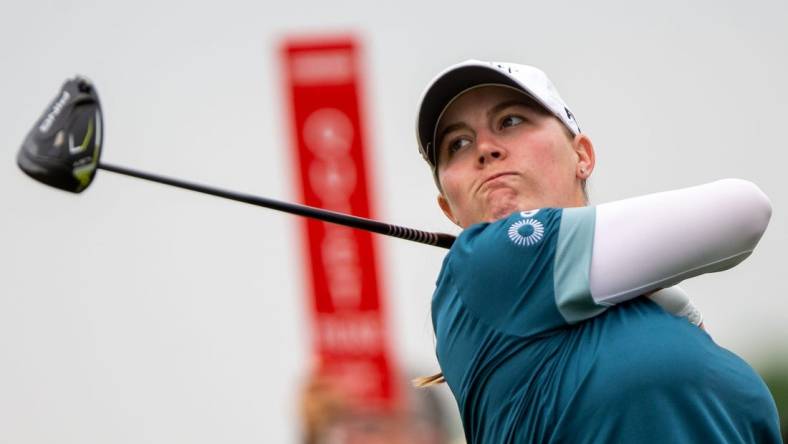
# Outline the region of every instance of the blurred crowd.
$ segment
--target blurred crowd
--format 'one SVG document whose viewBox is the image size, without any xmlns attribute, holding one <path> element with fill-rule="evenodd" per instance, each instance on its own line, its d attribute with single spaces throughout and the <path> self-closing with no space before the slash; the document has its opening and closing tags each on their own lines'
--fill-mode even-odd
<svg viewBox="0 0 788 444">
<path fill-rule="evenodd" d="M 463 439 L 456 437 L 459 424 L 451 425 L 445 407 L 435 389 L 418 389 L 404 383 L 402 388 L 403 398 L 398 407 L 386 410 L 372 410 L 362 406 L 341 390 L 340 386 L 327 377 L 314 373 L 305 383 L 302 389 L 300 403 L 300 414 L 303 427 L 302 444 L 450 444 L 464 443 Z"/>
</svg>

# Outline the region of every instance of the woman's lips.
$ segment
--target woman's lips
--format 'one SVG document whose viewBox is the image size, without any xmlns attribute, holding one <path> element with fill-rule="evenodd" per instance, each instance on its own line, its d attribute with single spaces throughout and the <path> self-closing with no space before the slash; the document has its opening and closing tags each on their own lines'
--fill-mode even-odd
<svg viewBox="0 0 788 444">
<path fill-rule="evenodd" d="M 487 186 L 490 186 L 502 181 L 502 180 L 509 176 L 516 175 L 512 172 L 503 172 L 501 173 L 493 174 L 482 182 L 480 188 Z"/>
</svg>

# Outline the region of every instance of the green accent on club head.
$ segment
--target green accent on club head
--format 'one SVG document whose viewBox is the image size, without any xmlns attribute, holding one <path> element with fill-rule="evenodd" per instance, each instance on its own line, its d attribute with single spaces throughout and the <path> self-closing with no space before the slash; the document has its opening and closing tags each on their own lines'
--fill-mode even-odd
<svg viewBox="0 0 788 444">
<path fill-rule="evenodd" d="M 74 177 L 79 181 L 79 188 L 75 191 L 80 192 L 86 188 L 90 183 L 98 161 L 98 155 L 101 141 L 96 139 L 94 146 L 91 163 L 74 168 L 73 173 Z M 84 150 L 93 135 L 94 127 L 93 118 L 91 118 L 88 123 L 88 129 L 81 145 Z"/>
<path fill-rule="evenodd" d="M 87 149 L 87 146 L 93 134 L 93 119 L 90 119 L 89 123 L 88 124 L 88 129 L 83 139 L 83 141 L 80 146 L 83 150 Z"/>
</svg>

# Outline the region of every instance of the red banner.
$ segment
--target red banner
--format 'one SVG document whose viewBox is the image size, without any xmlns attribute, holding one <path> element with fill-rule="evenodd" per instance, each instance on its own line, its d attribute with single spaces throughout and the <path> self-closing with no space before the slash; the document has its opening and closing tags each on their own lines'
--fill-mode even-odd
<svg viewBox="0 0 788 444">
<path fill-rule="evenodd" d="M 290 113 L 302 201 L 308 205 L 371 218 L 364 142 L 365 136 L 360 102 L 361 78 L 357 46 L 352 38 L 306 41 L 302 39 L 286 42 L 282 51 L 286 88 L 290 98 Z M 341 383 L 346 390 L 367 406 L 391 407 L 397 399 L 394 367 L 390 354 L 373 238 L 371 233 L 304 218 L 304 230 L 307 241 L 307 269 L 312 271 L 310 277 L 314 325 L 312 338 L 314 350 L 321 364 L 320 371 Z"/>
</svg>

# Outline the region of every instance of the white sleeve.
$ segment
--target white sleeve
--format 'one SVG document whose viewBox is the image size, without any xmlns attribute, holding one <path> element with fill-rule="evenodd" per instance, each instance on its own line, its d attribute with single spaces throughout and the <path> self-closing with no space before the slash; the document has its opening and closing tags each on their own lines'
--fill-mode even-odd
<svg viewBox="0 0 788 444">
<path fill-rule="evenodd" d="M 738 179 L 727 179 L 704 185 L 597 205 L 590 273 L 590 288 L 592 297 L 597 304 L 610 305 L 662 288 L 670 287 L 684 280 L 701 274 L 725 270 L 734 266 L 746 258 L 753 250 L 767 227 L 771 214 L 771 202 L 758 187 L 750 182 Z"/>
</svg>

